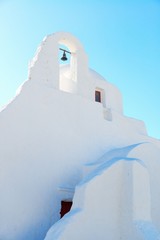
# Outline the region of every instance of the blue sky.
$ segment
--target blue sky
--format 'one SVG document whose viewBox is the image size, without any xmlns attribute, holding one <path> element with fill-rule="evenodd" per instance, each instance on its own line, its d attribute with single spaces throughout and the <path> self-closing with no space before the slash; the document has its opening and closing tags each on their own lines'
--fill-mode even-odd
<svg viewBox="0 0 160 240">
<path fill-rule="evenodd" d="M 78 38 L 82 43 L 88 55 L 91 69 L 92 68 L 118 87 L 123 95 L 124 109 L 125 114 L 131 117 L 143 120 L 148 128 L 149 135 L 160 139 L 160 34 L 160 0 L 118 0 L 60 0 L 0 0 L 0 106 L 6 104 L 15 94 L 17 88 L 27 79 L 28 69 L 28 64 L 34 55 L 39 44 L 46 35 L 59 31 L 65 31 L 70 32 Z"/>
</svg>

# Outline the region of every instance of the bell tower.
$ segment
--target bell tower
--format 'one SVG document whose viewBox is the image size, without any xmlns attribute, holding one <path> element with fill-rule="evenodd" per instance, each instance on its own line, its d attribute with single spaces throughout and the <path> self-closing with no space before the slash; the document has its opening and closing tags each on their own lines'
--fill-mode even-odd
<svg viewBox="0 0 160 240">
<path fill-rule="evenodd" d="M 29 75 L 29 79 L 40 84 L 57 89 L 63 90 L 67 90 L 69 92 L 73 92 L 81 95 L 86 84 L 86 77 L 88 70 L 88 59 L 83 47 L 79 41 L 73 36 L 69 33 L 65 32 L 58 32 L 48 36 L 43 40 L 41 44 L 37 50 L 36 54 L 32 61 L 30 65 Z M 59 65 L 59 60 L 58 58 L 60 49 L 59 45 L 65 45 L 69 50 L 71 55 L 70 64 L 68 67 L 68 71 L 70 71 L 68 78 L 63 77 L 63 84 L 62 82 L 61 73 L 61 69 Z M 62 52 L 63 56 L 62 60 L 66 58 L 66 51 Z"/>
</svg>

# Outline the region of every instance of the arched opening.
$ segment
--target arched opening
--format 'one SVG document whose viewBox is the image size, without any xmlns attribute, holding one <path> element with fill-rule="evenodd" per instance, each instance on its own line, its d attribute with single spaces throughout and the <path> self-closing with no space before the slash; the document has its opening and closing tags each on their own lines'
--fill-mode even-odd
<svg viewBox="0 0 160 240">
<path fill-rule="evenodd" d="M 76 92 L 77 74 L 77 60 L 76 53 L 72 51 L 72 49 L 68 47 L 69 46 L 63 44 L 59 44 L 59 86 L 60 90 L 67 92 L 71 92 L 72 93 Z M 63 56 L 64 58 L 66 57 L 67 59 L 63 61 Z"/>
</svg>

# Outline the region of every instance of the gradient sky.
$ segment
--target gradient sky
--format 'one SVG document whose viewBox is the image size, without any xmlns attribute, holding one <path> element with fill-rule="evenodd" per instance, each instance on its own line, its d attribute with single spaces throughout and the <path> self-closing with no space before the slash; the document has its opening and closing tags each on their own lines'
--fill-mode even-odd
<svg viewBox="0 0 160 240">
<path fill-rule="evenodd" d="M 28 64 L 34 55 L 38 46 L 46 35 L 59 31 L 66 31 L 71 33 L 77 37 L 83 45 L 88 55 L 90 67 L 94 69 L 109 81 L 117 86 L 120 90 L 123 96 L 124 110 L 125 115 L 139 119 L 144 121 L 147 127 L 149 135 L 160 139 L 160 40 L 160 0 L 75 0 L 0 0 L 0 107 L 7 103 L 15 94 L 17 88 L 27 79 L 28 69 Z"/>
</svg>

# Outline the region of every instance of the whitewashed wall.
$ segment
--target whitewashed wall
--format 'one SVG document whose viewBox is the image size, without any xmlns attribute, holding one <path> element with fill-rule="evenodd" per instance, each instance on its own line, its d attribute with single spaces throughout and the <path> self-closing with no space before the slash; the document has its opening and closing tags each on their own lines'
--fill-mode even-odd
<svg viewBox="0 0 160 240">
<path fill-rule="evenodd" d="M 131 121 L 122 114 L 122 105 L 120 92 L 111 84 L 105 81 L 96 73 L 88 69 L 87 61 L 87 57 L 80 43 L 74 37 L 67 33 L 58 33 L 49 36 L 43 41 L 34 59 L 30 64 L 28 81 L 26 81 L 13 101 L 1 111 L 0 116 L 0 184 L 0 190 L 1 194 L 0 203 L 0 239 L 7 240 L 43 240 L 48 230 L 55 222 L 59 220 L 60 202 L 66 197 L 66 193 L 59 191 L 60 186 L 75 188 L 82 179 L 83 165 L 88 162 L 95 161 L 108 150 L 129 145 L 138 142 L 150 141 L 159 146 L 159 144 L 156 140 L 148 138 L 146 133 L 144 124 L 135 121 Z M 58 43 L 65 43 L 71 50 L 77 54 L 77 81 L 75 89 L 70 93 L 59 90 L 59 81 L 67 69 L 67 68 L 59 72 L 58 53 Z M 100 103 L 94 102 L 94 90 L 96 86 L 105 90 L 106 107 Z M 104 107 L 111 109 L 112 118 L 108 119 L 104 116 Z"/>
</svg>

